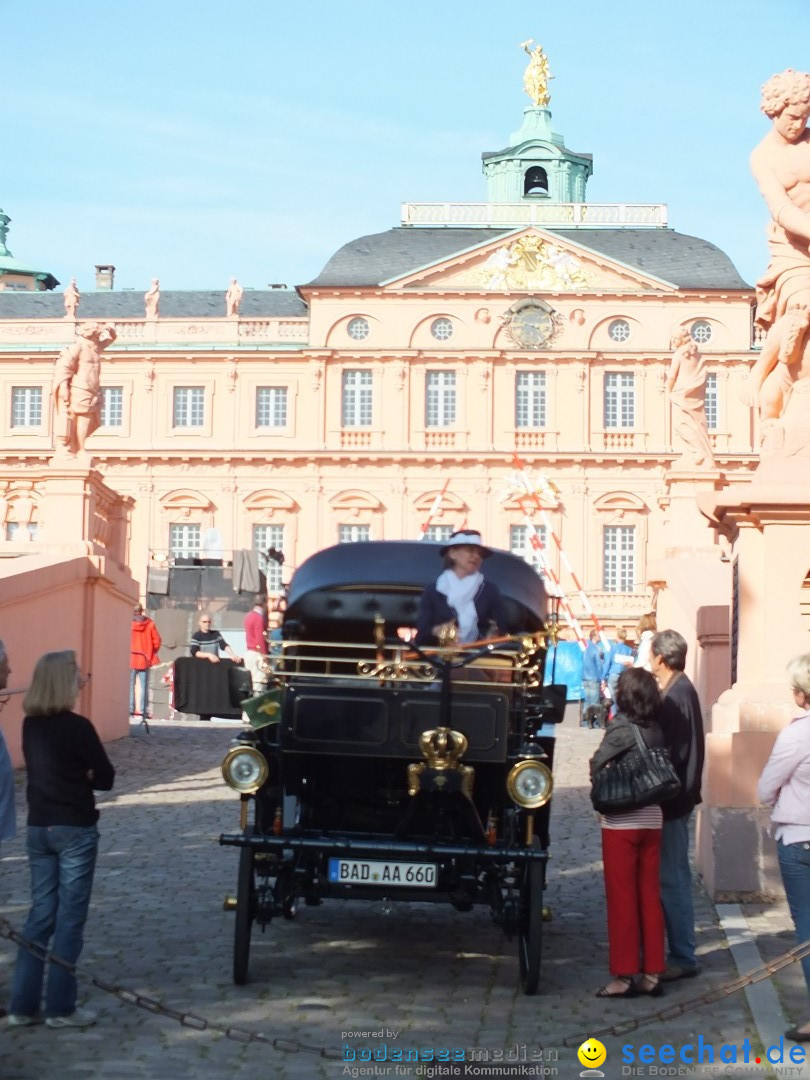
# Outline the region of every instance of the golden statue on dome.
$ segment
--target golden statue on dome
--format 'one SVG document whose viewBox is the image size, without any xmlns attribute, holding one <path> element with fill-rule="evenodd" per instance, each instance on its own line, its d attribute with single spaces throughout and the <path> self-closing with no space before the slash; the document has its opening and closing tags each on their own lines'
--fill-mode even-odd
<svg viewBox="0 0 810 1080">
<path fill-rule="evenodd" d="M 532 50 L 533 39 L 529 39 L 519 44 L 521 48 L 526 52 L 530 60 L 525 72 L 523 82 L 525 91 L 535 106 L 547 107 L 550 101 L 550 94 L 548 86 L 549 80 L 554 77 L 549 71 L 548 59 L 544 53 L 542 46 L 538 45 Z"/>
</svg>

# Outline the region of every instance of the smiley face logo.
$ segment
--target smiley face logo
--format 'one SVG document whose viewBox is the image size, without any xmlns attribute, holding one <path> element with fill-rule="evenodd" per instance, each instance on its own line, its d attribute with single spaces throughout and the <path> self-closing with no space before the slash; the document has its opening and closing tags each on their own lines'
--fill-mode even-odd
<svg viewBox="0 0 810 1080">
<path fill-rule="evenodd" d="M 589 1038 L 578 1048 L 577 1055 L 580 1063 L 587 1068 L 597 1068 L 605 1062 L 607 1054 L 605 1046 L 600 1041 L 593 1038 Z"/>
</svg>

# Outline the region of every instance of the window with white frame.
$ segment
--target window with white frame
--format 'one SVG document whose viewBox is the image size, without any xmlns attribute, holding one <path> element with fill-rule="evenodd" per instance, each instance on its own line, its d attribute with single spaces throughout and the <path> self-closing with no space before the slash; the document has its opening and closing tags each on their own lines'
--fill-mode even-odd
<svg viewBox="0 0 810 1080">
<path fill-rule="evenodd" d="M 107 428 L 119 428 L 123 426 L 123 387 L 102 387 L 101 426 Z"/>
<path fill-rule="evenodd" d="M 424 539 L 436 542 L 443 542 L 448 540 L 455 530 L 452 525 L 429 525 L 425 533 Z"/>
<path fill-rule="evenodd" d="M 255 428 L 284 428 L 287 424 L 287 387 L 273 386 L 257 387 L 256 394 Z"/>
<path fill-rule="evenodd" d="M 205 420 L 205 387 L 175 387 L 173 393 L 173 427 L 180 428 L 203 427 Z"/>
<path fill-rule="evenodd" d="M 716 373 L 708 373 L 706 379 L 704 393 L 704 407 L 707 426 L 708 430 L 716 430 L 718 426 L 718 382 Z"/>
<path fill-rule="evenodd" d="M 630 323 L 623 319 L 616 319 L 609 324 L 608 331 L 608 335 L 613 342 L 618 343 L 623 343 L 630 339 L 631 333 Z"/>
<path fill-rule="evenodd" d="M 547 555 L 547 529 L 545 525 L 539 525 L 533 528 L 526 524 L 511 525 L 509 539 L 510 551 L 523 559 L 538 570 L 542 567 L 544 559 Z"/>
<path fill-rule="evenodd" d="M 515 394 L 515 428 L 541 428 L 546 426 L 546 372 L 538 372 L 518 371 L 516 375 Z"/>
<path fill-rule="evenodd" d="M 635 526 L 605 526 L 603 532 L 603 587 L 605 591 L 616 593 L 632 593 L 635 587 Z"/>
<path fill-rule="evenodd" d="M 367 427 L 372 425 L 372 372 L 365 370 L 345 370 L 342 375 L 342 403 L 341 422 L 343 427 Z"/>
<path fill-rule="evenodd" d="M 197 524 L 175 523 L 170 525 L 169 546 L 171 555 L 176 558 L 197 557 L 201 552 L 201 526 Z"/>
<path fill-rule="evenodd" d="M 350 338 L 357 341 L 365 340 L 369 336 L 370 328 L 368 321 L 362 317 L 355 317 L 348 322 L 347 329 L 347 333 Z"/>
<path fill-rule="evenodd" d="M 456 377 L 455 372 L 438 371 L 427 371 L 426 376 L 426 412 L 425 421 L 426 427 L 447 427 L 456 423 Z"/>
<path fill-rule="evenodd" d="M 700 345 L 704 345 L 711 341 L 713 333 L 711 324 L 705 320 L 697 320 L 692 325 L 690 329 L 690 334 L 694 342 Z"/>
<path fill-rule="evenodd" d="M 369 541 L 371 538 L 371 530 L 369 525 L 358 525 L 342 524 L 338 526 L 338 542 L 342 544 Z"/>
<path fill-rule="evenodd" d="M 445 317 L 441 317 L 434 320 L 431 325 L 430 329 L 432 337 L 439 341 L 445 341 L 450 339 L 453 335 L 454 329 L 452 321 Z"/>
<path fill-rule="evenodd" d="M 633 373 L 613 372 L 606 372 L 604 378 L 604 428 L 632 428 L 635 423 L 635 378 Z"/>
<path fill-rule="evenodd" d="M 42 400 L 43 394 L 42 387 L 13 387 L 11 391 L 11 427 L 39 427 L 42 422 Z"/>
<path fill-rule="evenodd" d="M 265 556 L 262 566 L 265 573 L 268 591 L 275 592 L 281 591 L 282 585 L 282 564 L 274 559 L 266 557 L 267 551 L 275 551 L 283 554 L 284 540 L 284 526 L 280 524 L 258 524 L 253 526 L 252 533 L 253 549 Z"/>
</svg>

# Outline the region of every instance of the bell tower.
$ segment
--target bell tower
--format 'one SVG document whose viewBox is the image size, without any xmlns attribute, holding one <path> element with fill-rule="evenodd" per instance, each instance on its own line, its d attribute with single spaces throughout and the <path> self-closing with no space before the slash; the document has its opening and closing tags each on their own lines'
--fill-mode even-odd
<svg viewBox="0 0 810 1080">
<path fill-rule="evenodd" d="M 483 168 L 487 185 L 487 201 L 491 203 L 518 203 L 523 202 L 576 203 L 586 201 L 586 184 L 593 171 L 592 155 L 576 154 L 566 148 L 562 136 L 552 130 L 551 123 L 549 80 L 553 77 L 549 71 L 547 58 L 538 44 L 532 51 L 530 39 L 521 46 L 530 58 L 524 76 L 524 87 L 532 103 L 524 109 L 523 124 L 510 137 L 509 145 L 503 150 L 482 154 Z"/>
</svg>

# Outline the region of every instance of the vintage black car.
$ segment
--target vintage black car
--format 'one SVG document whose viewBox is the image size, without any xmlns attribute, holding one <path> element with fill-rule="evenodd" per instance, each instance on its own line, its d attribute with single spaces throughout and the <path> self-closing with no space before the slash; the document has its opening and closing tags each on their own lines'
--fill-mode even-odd
<svg viewBox="0 0 810 1080">
<path fill-rule="evenodd" d="M 289 586 L 281 650 L 270 660 L 272 691 L 247 707 L 253 722 L 233 744 L 223 762 L 223 776 L 242 799 L 241 831 L 221 835 L 220 843 L 240 847 L 233 969 L 236 984 L 247 980 L 252 924 L 266 925 L 274 916 L 293 917 L 301 900 L 310 905 L 336 899 L 445 902 L 462 911 L 484 903 L 507 933 L 517 935 L 521 986 L 528 995 L 537 991 L 540 970 L 555 726 L 563 717 L 566 687 L 543 686 L 547 602 L 542 580 L 528 564 L 508 552 L 495 552 L 482 571 L 501 588 L 508 615 L 508 635 L 471 646 L 422 649 L 410 643 L 422 589 L 442 570 L 437 544 L 422 541 L 343 544 L 315 554 L 298 569 Z"/>
</svg>

